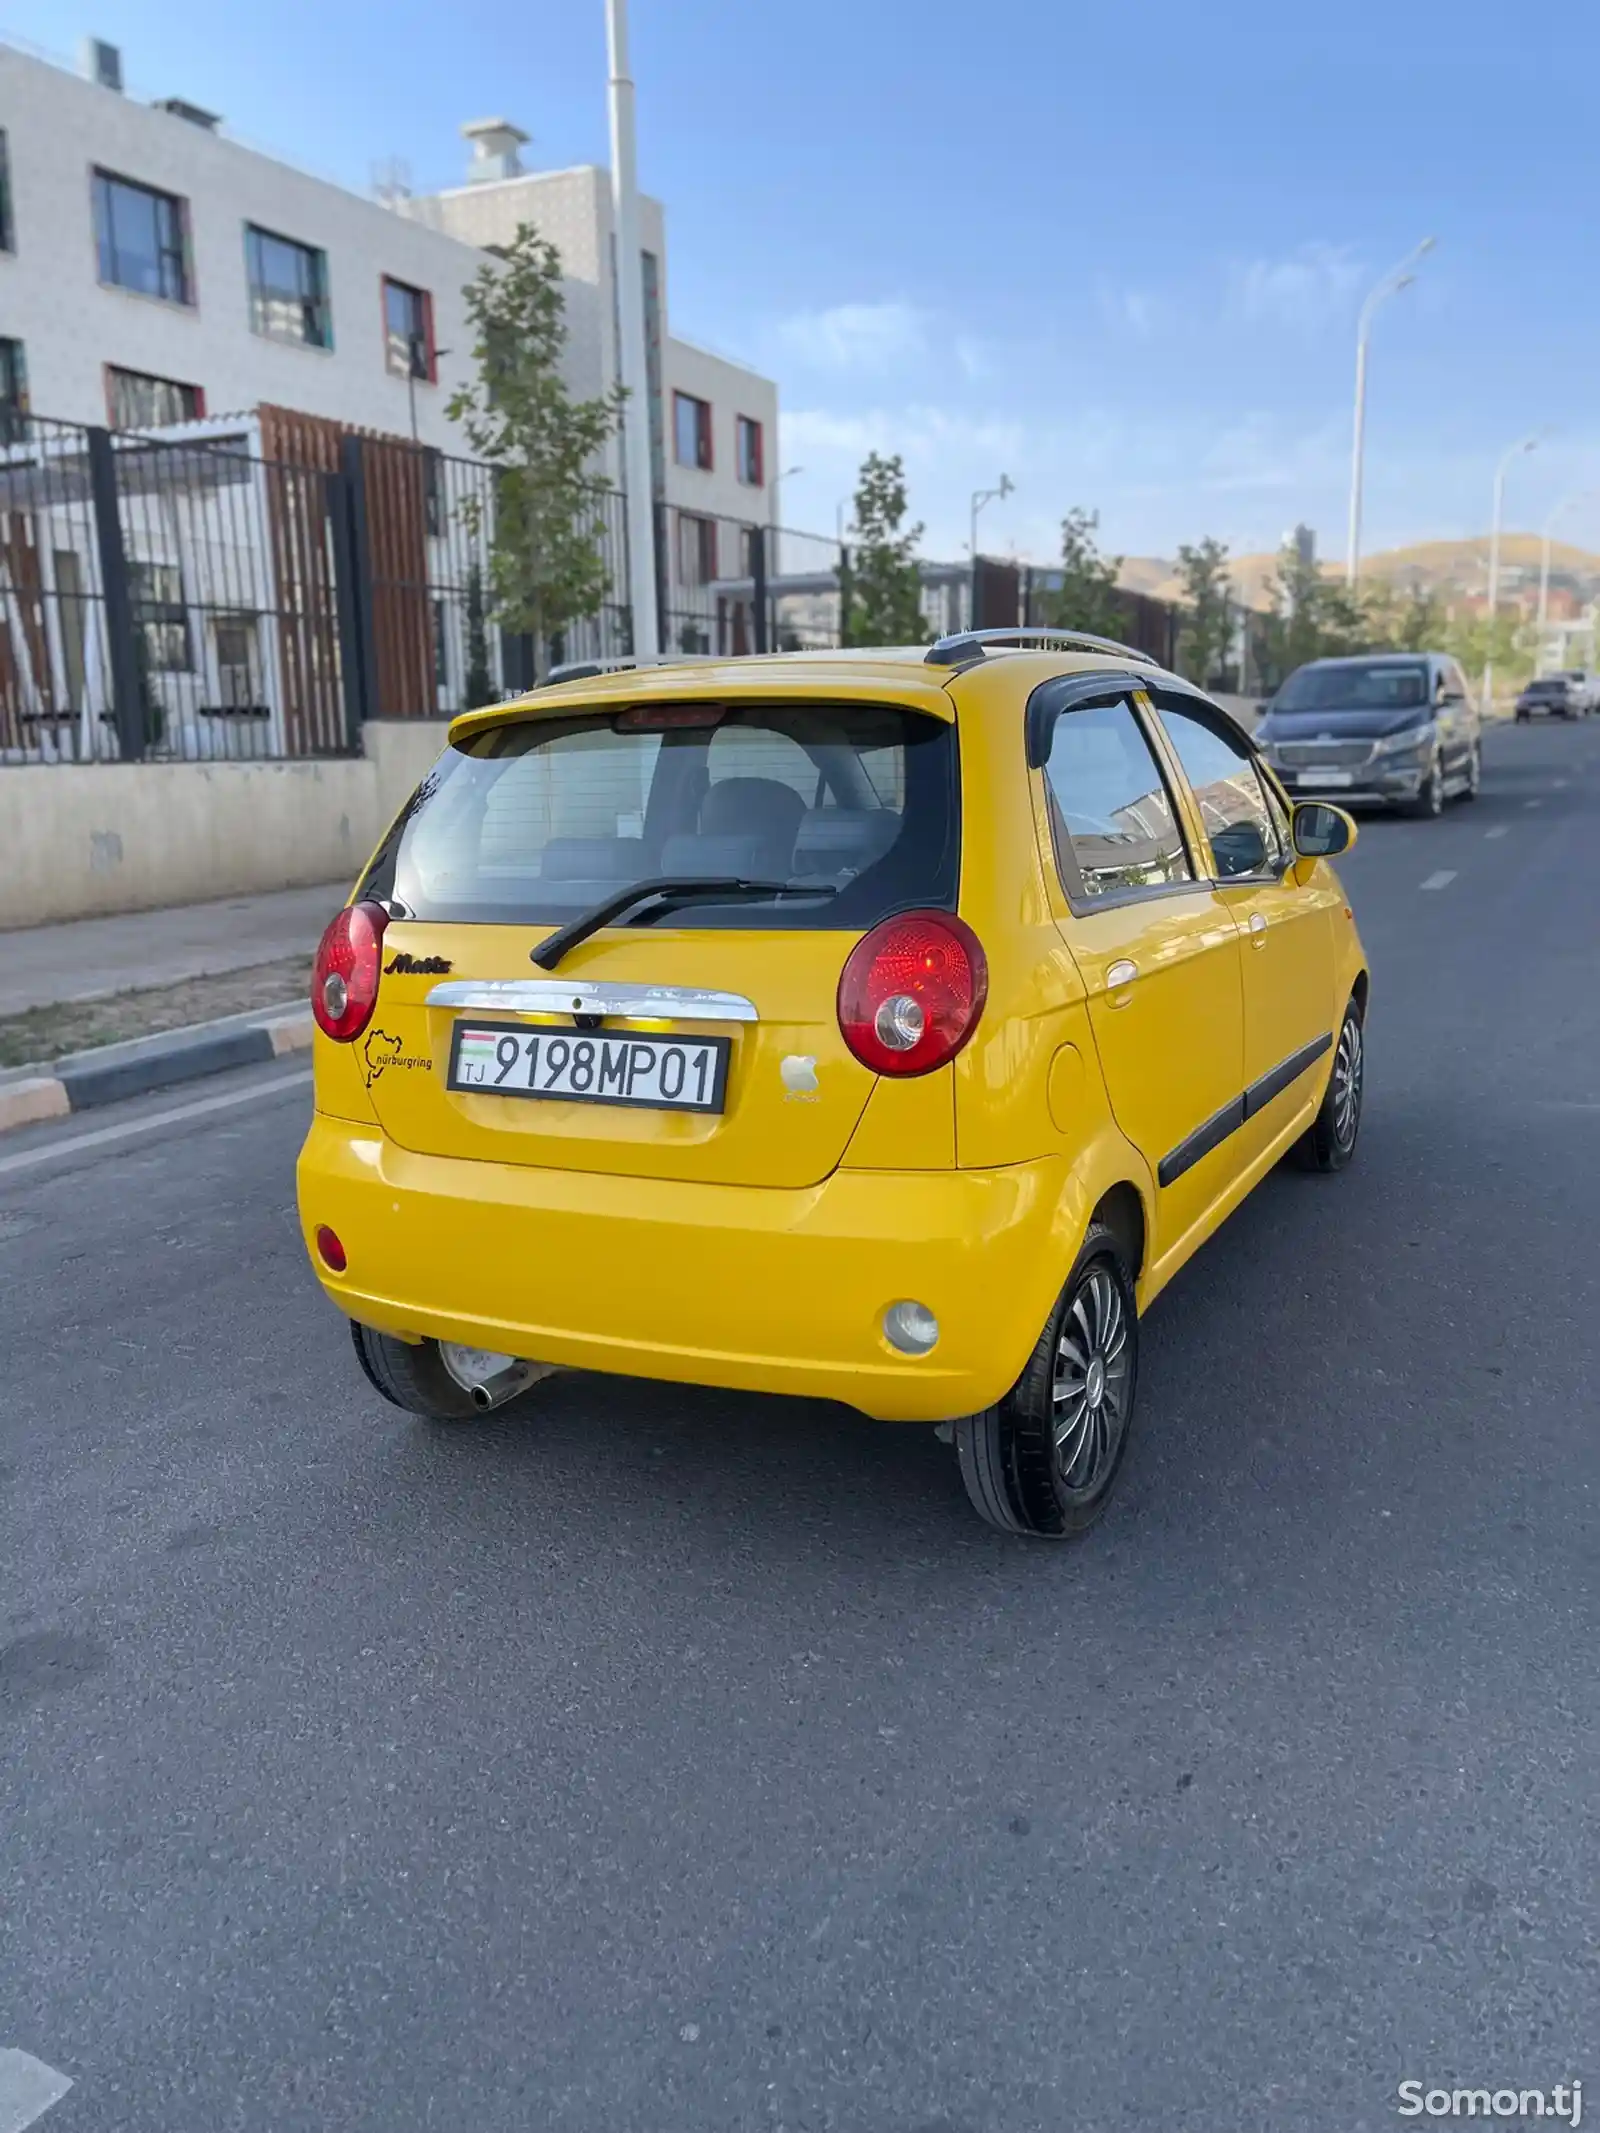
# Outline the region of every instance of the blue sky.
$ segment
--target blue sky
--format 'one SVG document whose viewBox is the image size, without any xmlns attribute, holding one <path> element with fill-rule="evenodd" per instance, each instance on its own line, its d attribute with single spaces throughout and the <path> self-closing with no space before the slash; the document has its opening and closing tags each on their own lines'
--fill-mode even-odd
<svg viewBox="0 0 1600 2133">
<path fill-rule="evenodd" d="M 1149 555 L 1212 532 L 1241 552 L 1269 547 L 1303 518 L 1328 552 L 1342 549 L 1355 317 L 1366 286 L 1427 233 L 1439 238 L 1420 278 L 1378 320 L 1370 396 L 1366 546 L 1485 531 L 1496 454 L 1525 431 L 1552 433 L 1512 474 L 1507 524 L 1534 529 L 1568 493 L 1600 488 L 1600 7 L 1517 10 L 1479 0 L 1347 0 L 1335 7 L 1058 4 L 1058 0 L 632 0 L 642 183 L 668 204 L 673 329 L 770 370 L 783 396 L 786 522 L 828 532 L 866 449 L 901 450 L 930 548 L 955 555 L 966 542 L 968 494 L 1009 472 L 1017 494 L 985 513 L 984 547 L 1047 558 L 1066 506 L 1098 507 L 1108 547 Z M 87 29 L 122 44 L 132 86 L 217 108 L 239 135 L 364 190 L 383 158 L 402 157 L 419 191 L 460 177 L 462 119 L 504 113 L 529 129 L 540 164 L 607 158 L 603 0 L 276 1 L 267 9 L 196 0 L 75 0 L 87 19 L 63 20 L 67 0 L 0 0 L 0 29 L 58 51 Z M 1600 550 L 1600 492 L 1562 517 L 1562 533 Z"/>
</svg>

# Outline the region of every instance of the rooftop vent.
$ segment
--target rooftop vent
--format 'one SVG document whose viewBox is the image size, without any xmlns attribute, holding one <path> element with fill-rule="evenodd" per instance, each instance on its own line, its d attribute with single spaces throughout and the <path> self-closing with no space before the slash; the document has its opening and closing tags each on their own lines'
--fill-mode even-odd
<svg viewBox="0 0 1600 2133">
<path fill-rule="evenodd" d="M 84 37 L 80 50 L 80 59 L 82 71 L 86 78 L 105 88 L 121 94 L 123 87 L 122 61 L 120 49 L 116 46 L 93 37 Z"/>
<path fill-rule="evenodd" d="M 152 108 L 161 110 L 211 132 L 216 132 L 221 122 L 220 116 L 180 98 L 173 97 L 154 100 Z"/>
<path fill-rule="evenodd" d="M 490 182 L 522 176 L 523 168 L 518 151 L 529 139 L 527 133 L 504 118 L 495 118 L 468 122 L 460 128 L 462 135 L 473 144 L 473 156 L 467 174 L 469 182 Z"/>
</svg>

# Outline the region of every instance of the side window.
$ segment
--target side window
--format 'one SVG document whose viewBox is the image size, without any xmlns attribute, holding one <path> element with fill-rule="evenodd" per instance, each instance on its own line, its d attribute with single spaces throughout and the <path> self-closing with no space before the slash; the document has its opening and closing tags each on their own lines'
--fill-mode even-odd
<svg viewBox="0 0 1600 2133">
<path fill-rule="evenodd" d="M 1172 801 L 1157 763 L 1130 705 L 1125 703 L 1065 712 L 1055 721 L 1045 775 L 1054 808 L 1059 858 L 1069 885 L 1087 899 L 1194 879 Z"/>
<path fill-rule="evenodd" d="M 1219 880 L 1258 874 L 1285 855 L 1286 845 L 1263 783 L 1246 746 L 1189 713 L 1164 707 L 1160 716 L 1197 800 Z"/>
</svg>

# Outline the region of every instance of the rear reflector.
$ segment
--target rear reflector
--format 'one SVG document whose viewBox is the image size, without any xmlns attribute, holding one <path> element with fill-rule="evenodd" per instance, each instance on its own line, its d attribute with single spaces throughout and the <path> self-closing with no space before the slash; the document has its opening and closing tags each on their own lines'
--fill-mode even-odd
<svg viewBox="0 0 1600 2133">
<path fill-rule="evenodd" d="M 316 1230 L 315 1239 L 317 1250 L 326 1265 L 334 1272 L 342 1273 L 347 1268 L 347 1257 L 341 1241 L 337 1235 L 330 1227 L 323 1225 Z"/>
</svg>

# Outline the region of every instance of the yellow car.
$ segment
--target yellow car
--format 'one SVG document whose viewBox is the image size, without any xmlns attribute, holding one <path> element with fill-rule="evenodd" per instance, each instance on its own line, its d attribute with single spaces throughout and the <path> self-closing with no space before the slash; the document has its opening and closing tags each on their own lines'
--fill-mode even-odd
<svg viewBox="0 0 1600 2133">
<path fill-rule="evenodd" d="M 445 755 L 405 806 L 321 944 L 314 975 L 315 1114 L 297 1172 L 306 1247 L 377 1391 L 419 1415 L 465 1421 L 560 1367 L 844 1402 L 872 1418 L 944 1424 L 975 1509 L 1007 1533 L 1071 1537 L 1101 1514 L 1123 1461 L 1135 1399 L 1139 1319 L 1177 1270 L 1285 1153 L 1332 1171 L 1350 1160 L 1361 1116 L 1367 967 L 1331 858 L 1355 840 L 1350 817 L 1321 802 L 1291 807 L 1244 732 L 1200 692 L 1126 648 L 1059 632 L 981 632 L 922 647 L 589 670 L 454 722 Z"/>
</svg>

